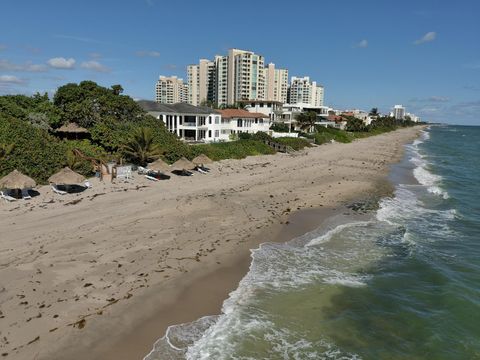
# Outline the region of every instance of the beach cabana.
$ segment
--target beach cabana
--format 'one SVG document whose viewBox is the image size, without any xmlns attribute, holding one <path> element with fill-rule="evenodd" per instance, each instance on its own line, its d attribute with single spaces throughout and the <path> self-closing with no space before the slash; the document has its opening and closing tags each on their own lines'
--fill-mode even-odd
<svg viewBox="0 0 480 360">
<path fill-rule="evenodd" d="M 195 168 L 195 164 L 190 161 L 184 157 L 182 157 L 182 158 L 178 160 L 173 164 L 172 165 L 172 169 L 177 170 L 190 170 L 194 168 Z"/>
<path fill-rule="evenodd" d="M 84 186 L 78 186 L 85 180 L 84 176 L 72 170 L 68 167 L 65 167 L 58 172 L 51 176 L 48 180 L 51 184 L 53 184 L 52 188 L 56 193 L 60 194 L 66 192 L 80 192 L 86 189 Z"/>
<path fill-rule="evenodd" d="M 20 194 L 24 194 L 25 199 L 30 199 L 30 195 L 28 194 L 28 190 L 36 186 L 35 180 L 23 174 L 16 169 L 12 171 L 12 172 L 0 179 L 0 189 L 5 189 L 9 190 L 9 192 L 4 194 L 4 196 L 10 196 L 10 191 L 13 191 L 15 193 L 16 197 L 20 197 L 19 193 Z"/>
<path fill-rule="evenodd" d="M 201 154 L 193 159 L 192 162 L 196 165 L 203 165 L 213 163 L 213 161 L 207 156 L 203 154 Z"/>
<path fill-rule="evenodd" d="M 147 166 L 147 169 L 150 170 L 158 172 L 170 172 L 172 169 L 166 162 L 161 159 L 159 159 L 151 163 Z"/>
<path fill-rule="evenodd" d="M 76 139 L 80 138 L 84 138 L 88 137 L 90 133 L 89 132 L 86 128 L 81 127 L 77 124 L 72 122 L 64 125 L 57 129 L 56 130 L 55 132 L 60 135 L 67 138 L 72 138 Z"/>
</svg>

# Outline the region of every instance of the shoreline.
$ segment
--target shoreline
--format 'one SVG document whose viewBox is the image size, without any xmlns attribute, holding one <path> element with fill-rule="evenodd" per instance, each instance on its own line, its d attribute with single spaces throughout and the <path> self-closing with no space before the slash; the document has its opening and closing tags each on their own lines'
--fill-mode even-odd
<svg viewBox="0 0 480 360">
<path fill-rule="evenodd" d="M 57 312 L 68 318 L 61 323 L 50 318 L 42 327 L 18 326 L 27 341 L 53 322 L 63 329 L 58 337 L 49 335 L 48 330 L 43 332 L 40 339 L 12 350 L 6 359 L 40 358 L 141 359 L 149 353 L 155 341 L 161 337 L 169 325 L 192 321 L 206 315 L 218 314 L 223 301 L 247 272 L 250 262 L 250 249 L 272 239 L 272 234 L 279 236 L 277 241 L 287 241 L 319 226 L 318 218 L 325 219 L 336 213 L 346 212 L 345 203 L 367 197 L 376 192 L 388 189 L 388 165 L 401 159 L 404 145 L 414 139 L 422 128 L 416 127 L 358 140 L 350 144 L 333 144 L 309 149 L 294 156 L 277 155 L 225 161 L 216 164 L 212 176 L 195 179 L 177 179 L 173 182 L 142 187 L 127 191 L 116 185 L 118 194 L 101 194 L 109 189 L 98 184 L 98 196 L 90 198 L 91 204 L 83 202 L 66 208 L 67 200 L 62 204 L 46 205 L 45 209 L 8 209 L 0 225 L 15 227 L 14 213 L 22 211 L 26 223 L 34 222 L 18 236 L 32 236 L 39 222 L 47 220 L 46 233 L 54 224 L 57 234 L 54 242 L 45 241 L 52 260 L 64 259 L 66 248 L 79 269 L 62 268 L 65 272 L 63 283 L 58 270 L 47 278 L 54 293 L 75 293 L 74 298 L 62 299 L 63 310 L 45 310 L 44 319 Z M 0 250 L 0 256 L 12 251 L 21 260 L 14 266 L 0 267 L 1 275 L 9 275 L 12 281 L 22 277 L 17 268 L 34 272 L 39 266 L 38 258 L 27 261 L 24 253 L 33 246 L 26 241 L 21 242 L 17 250 L 7 249 L 18 239 L 12 236 Z M 61 224 L 53 218 L 60 214 L 68 219 Z M 96 239 L 104 241 L 106 245 L 99 250 Z M 40 230 L 33 239 L 45 240 Z M 47 305 L 46 309 L 61 307 L 53 302 Z M 91 203 L 98 214 L 98 218 L 92 217 Z M 72 234 L 71 227 L 86 234 Z M 72 254 L 80 250 L 81 261 Z M 11 295 L 19 289 L 9 289 L 2 283 Z M 36 293 L 37 304 L 44 299 Z M 41 281 L 46 276 L 30 276 Z M 56 247 L 60 240 L 68 243 Z M 164 231 L 158 235 L 159 224 Z M 15 309 L 13 302 L 8 310 Z M 22 318 L 22 310 L 16 316 Z M 93 260 L 95 265 L 87 268 Z"/>
</svg>

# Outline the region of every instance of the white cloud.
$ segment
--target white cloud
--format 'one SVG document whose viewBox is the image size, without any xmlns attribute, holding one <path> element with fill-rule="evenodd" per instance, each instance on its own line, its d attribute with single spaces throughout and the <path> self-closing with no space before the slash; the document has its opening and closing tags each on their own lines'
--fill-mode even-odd
<svg viewBox="0 0 480 360">
<path fill-rule="evenodd" d="M 93 52 L 89 54 L 90 57 L 96 59 L 98 59 L 102 57 L 102 54 L 95 52 Z"/>
<path fill-rule="evenodd" d="M 109 72 L 110 70 L 109 68 L 103 65 L 97 61 L 91 60 L 93 61 L 86 61 L 81 63 L 83 64 L 80 65 L 82 68 L 98 72 Z"/>
<path fill-rule="evenodd" d="M 15 76 L 11 75 L 0 75 L 0 84 L 24 84 L 26 81 Z"/>
<path fill-rule="evenodd" d="M 142 57 L 159 57 L 160 55 L 160 53 L 156 51 L 137 51 L 136 54 L 137 56 Z"/>
<path fill-rule="evenodd" d="M 52 58 L 47 61 L 47 64 L 53 68 L 58 69 L 73 69 L 76 63 L 75 59 L 71 58 L 67 59 L 62 57 L 55 57 L 57 58 Z"/>
<path fill-rule="evenodd" d="M 16 64 L 11 62 L 7 60 L 0 60 L 0 70 L 14 71 L 23 72 L 43 72 L 47 71 L 47 67 L 45 65 L 41 64 L 33 64 L 30 62 L 24 63 L 26 64 Z"/>
<path fill-rule="evenodd" d="M 423 37 L 419 39 L 414 42 L 415 45 L 424 44 L 422 43 L 430 42 L 436 39 L 436 32 L 427 32 Z"/>
<path fill-rule="evenodd" d="M 357 48 L 364 48 L 368 47 L 368 41 L 365 39 L 362 40 L 353 47 Z"/>
</svg>

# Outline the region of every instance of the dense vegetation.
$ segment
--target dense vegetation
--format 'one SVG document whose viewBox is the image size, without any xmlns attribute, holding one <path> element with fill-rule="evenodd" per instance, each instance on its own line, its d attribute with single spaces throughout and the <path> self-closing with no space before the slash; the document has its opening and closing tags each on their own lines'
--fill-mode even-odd
<svg viewBox="0 0 480 360">
<path fill-rule="evenodd" d="M 78 84 L 71 83 L 59 88 L 51 100 L 47 94 L 36 94 L 30 97 L 22 95 L 0 96 L 0 178 L 16 168 L 41 183 L 47 182 L 48 177 L 63 167 L 67 166 L 87 176 L 92 173 L 92 164 L 88 161 L 77 157 L 73 150 L 78 149 L 86 156 L 105 161 L 122 159 L 143 165 L 159 156 L 171 164 L 182 156 L 190 159 L 202 153 L 215 160 L 230 158 L 241 158 L 252 155 L 271 154 L 275 151 L 265 143 L 266 140 L 278 142 L 297 150 L 311 145 L 303 138 L 281 138 L 273 139 L 265 133 L 249 134 L 238 134 L 238 140 L 230 142 L 196 145 L 191 146 L 182 142 L 165 128 L 164 124 L 148 114 L 131 98 L 122 94 L 123 89 L 119 84 L 108 88 L 102 87 L 91 81 L 84 81 Z M 346 131 L 314 126 L 314 113 L 307 113 L 298 119 L 302 129 L 307 130 L 315 129 L 315 133 L 305 134 L 319 144 L 333 140 L 343 142 L 349 142 L 356 138 L 392 130 L 407 123 L 398 123 L 389 118 L 380 118 L 367 127 L 352 118 Z M 62 136 L 56 129 L 69 123 L 75 123 L 89 131 L 87 137 L 78 139 L 74 136 Z M 274 130 L 279 131 L 288 131 L 288 127 L 278 124 Z"/>
<path fill-rule="evenodd" d="M 110 89 L 102 87 L 91 81 L 85 81 L 78 84 L 71 83 L 59 88 L 51 100 L 47 94 L 36 94 L 30 97 L 22 95 L 0 96 L 0 178 L 16 168 L 41 183 L 45 183 L 48 177 L 63 167 L 68 166 L 85 175 L 91 175 L 93 170 L 92 165 L 89 161 L 77 157 L 72 150 L 78 149 L 87 156 L 105 161 L 123 159 L 143 165 L 159 156 L 171 163 L 184 156 L 190 159 L 203 152 L 214 160 L 229 158 L 242 158 L 250 155 L 271 154 L 275 152 L 263 141 L 270 137 L 265 134 L 257 134 L 253 138 L 247 135 L 237 141 L 204 145 L 191 146 L 182 142 L 165 128 L 164 124 L 146 113 L 133 99 L 122 94 L 123 88 L 119 85 L 114 85 Z M 55 130 L 68 123 L 75 123 L 89 131 L 86 139 L 66 138 Z"/>
<path fill-rule="evenodd" d="M 362 120 L 352 117 L 347 117 L 347 124 L 345 130 L 341 130 L 336 128 L 320 126 L 316 125 L 314 133 L 303 134 L 304 136 L 315 140 L 315 144 L 322 144 L 334 141 L 344 143 L 349 143 L 355 139 L 362 138 L 395 130 L 401 127 L 406 127 L 415 125 L 415 123 L 407 120 L 403 121 L 397 120 L 391 117 L 386 116 L 384 117 L 379 117 L 368 126 L 364 124 Z"/>
</svg>

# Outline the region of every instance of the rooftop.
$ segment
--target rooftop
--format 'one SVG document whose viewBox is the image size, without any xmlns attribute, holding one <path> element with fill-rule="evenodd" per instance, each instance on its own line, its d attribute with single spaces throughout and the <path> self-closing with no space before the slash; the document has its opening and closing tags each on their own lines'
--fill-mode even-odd
<svg viewBox="0 0 480 360">
<path fill-rule="evenodd" d="M 222 117 L 223 118 L 269 118 L 269 116 L 265 114 L 259 113 L 253 113 L 243 109 L 221 109 L 223 110 L 218 110 Z"/>
<path fill-rule="evenodd" d="M 204 106 L 196 106 L 186 103 L 166 104 L 158 103 L 153 101 L 145 100 L 141 100 L 137 102 L 145 111 L 152 112 L 168 113 L 183 114 L 206 114 L 204 115 L 213 114 L 218 114 L 219 112 L 211 108 Z"/>
</svg>

